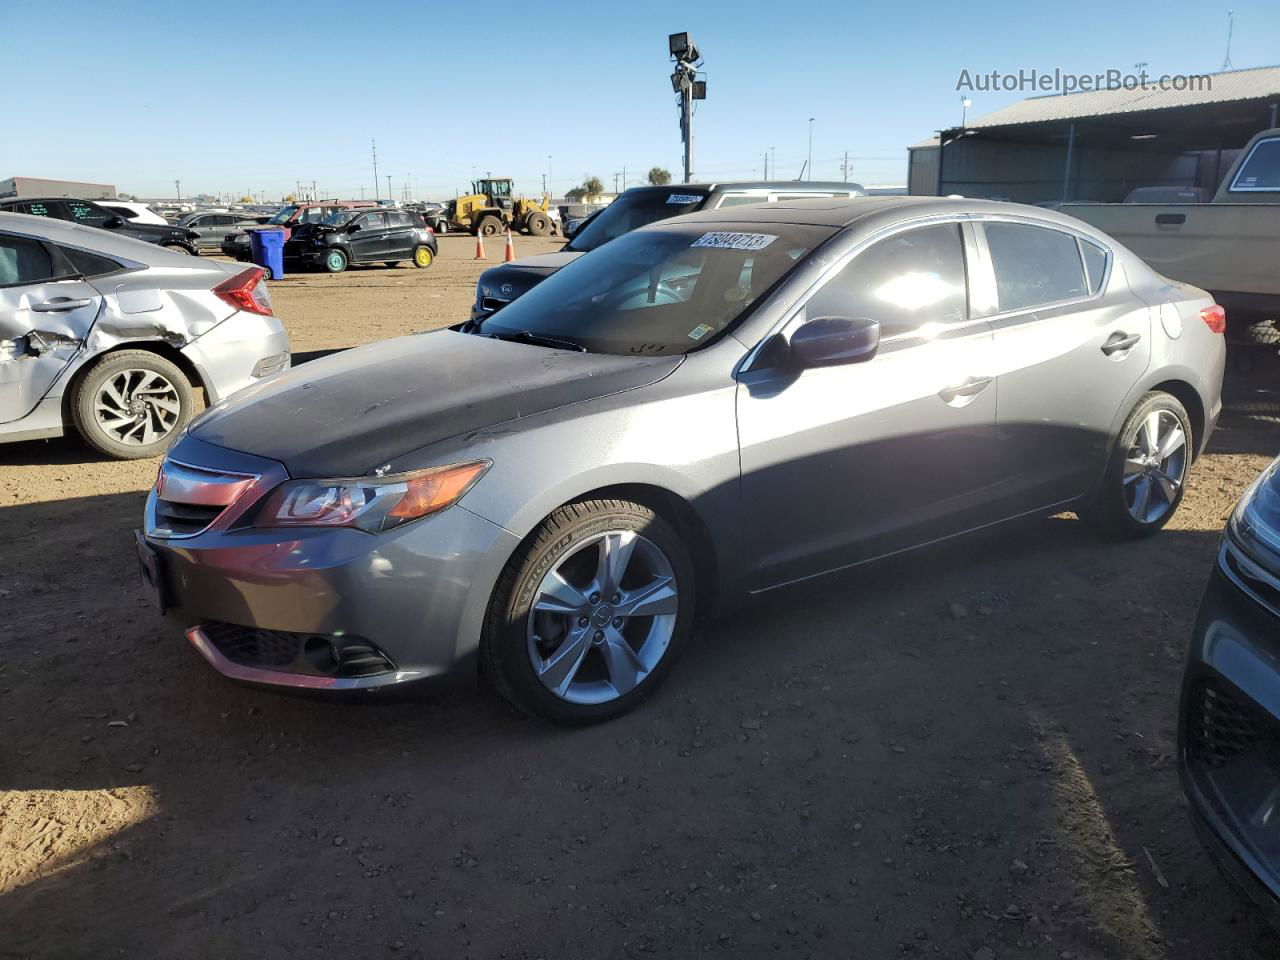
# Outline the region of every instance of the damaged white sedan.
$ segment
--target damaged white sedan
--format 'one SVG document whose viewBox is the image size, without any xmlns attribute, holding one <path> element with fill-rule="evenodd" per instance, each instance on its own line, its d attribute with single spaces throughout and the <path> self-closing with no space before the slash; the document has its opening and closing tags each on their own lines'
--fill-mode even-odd
<svg viewBox="0 0 1280 960">
<path fill-rule="evenodd" d="M 291 361 L 287 334 L 273 312 L 262 269 L 189 256 L 73 223 L 28 215 L 0 213 L 0 442 L 60 436 L 72 428 L 97 450 L 114 458 L 133 459 L 160 455 L 195 412 L 195 388 L 201 388 L 210 406 L 248 385 L 286 369 Z"/>
</svg>

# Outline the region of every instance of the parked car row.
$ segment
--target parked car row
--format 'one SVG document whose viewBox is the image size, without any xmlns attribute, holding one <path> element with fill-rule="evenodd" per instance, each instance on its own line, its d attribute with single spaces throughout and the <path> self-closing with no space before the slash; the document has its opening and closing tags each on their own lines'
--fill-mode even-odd
<svg viewBox="0 0 1280 960">
<path fill-rule="evenodd" d="M 0 212 L 22 214 L 68 221 L 85 226 L 114 232 L 122 236 L 143 241 L 191 255 L 196 255 L 199 236 L 194 230 L 166 223 L 162 225 L 128 219 L 92 201 L 66 198 L 21 198 L 0 200 Z"/>
</svg>

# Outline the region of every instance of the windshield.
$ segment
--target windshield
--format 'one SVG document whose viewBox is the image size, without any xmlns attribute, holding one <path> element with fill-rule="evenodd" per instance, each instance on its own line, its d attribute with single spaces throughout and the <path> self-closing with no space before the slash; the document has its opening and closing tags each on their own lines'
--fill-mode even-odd
<svg viewBox="0 0 1280 960">
<path fill-rule="evenodd" d="M 292 216 L 299 209 L 297 205 L 284 206 L 272 216 L 268 221 L 269 224 L 277 225 L 287 223 Z"/>
<path fill-rule="evenodd" d="M 645 189 L 625 192 L 593 219 L 564 249 L 579 252 L 589 252 L 622 235 L 655 222 L 699 209 L 708 196 L 706 192 L 675 187 L 657 190 Z"/>
<path fill-rule="evenodd" d="M 357 215 L 365 211 L 352 209 L 345 209 L 335 211 L 324 217 L 320 222 L 325 225 L 332 226 L 340 226 L 346 224 Z"/>
<path fill-rule="evenodd" d="M 676 224 L 627 234 L 607 247 L 574 261 L 483 322 L 479 332 L 500 336 L 527 335 L 569 341 L 594 352 L 617 354 L 680 355 L 706 343 L 732 326 L 784 275 L 834 230 L 811 225 L 764 223 Z"/>
</svg>

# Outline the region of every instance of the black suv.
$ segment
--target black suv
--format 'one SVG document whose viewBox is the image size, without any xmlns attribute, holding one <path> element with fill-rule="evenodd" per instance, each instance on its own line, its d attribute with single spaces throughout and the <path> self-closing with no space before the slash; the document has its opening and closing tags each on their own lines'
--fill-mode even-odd
<svg viewBox="0 0 1280 960">
<path fill-rule="evenodd" d="M 196 255 L 199 234 L 184 227 L 143 223 L 131 221 L 94 202 L 69 198 L 19 198 L 0 201 L 0 211 L 50 217 L 110 231 L 150 243 Z"/>
<path fill-rule="evenodd" d="M 320 267 L 332 273 L 342 272 L 351 263 L 381 262 L 392 268 L 405 259 L 420 269 L 431 266 L 438 252 L 438 244 L 433 231 L 418 214 L 402 210 L 357 208 L 336 211 L 319 223 L 296 225 L 285 244 L 284 255 L 287 261 Z"/>
</svg>

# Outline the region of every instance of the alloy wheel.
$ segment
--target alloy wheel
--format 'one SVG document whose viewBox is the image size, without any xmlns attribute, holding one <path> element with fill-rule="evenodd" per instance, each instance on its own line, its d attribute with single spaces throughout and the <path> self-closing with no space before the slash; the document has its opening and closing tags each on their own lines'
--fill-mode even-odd
<svg viewBox="0 0 1280 960">
<path fill-rule="evenodd" d="M 1157 409 L 1148 414 L 1138 429 L 1124 462 L 1123 481 L 1126 505 L 1131 517 L 1141 523 L 1148 524 L 1158 522 L 1174 507 L 1185 478 L 1188 462 L 1185 431 L 1178 417 L 1169 410 Z"/>
<path fill-rule="evenodd" d="M 640 685 L 666 656 L 677 621 L 678 585 L 669 560 L 654 542 L 631 530 L 604 532 L 571 546 L 546 573 L 534 597 L 528 621 L 527 650 L 536 676 L 553 695 L 572 704 L 600 704 L 622 697 Z"/>
<path fill-rule="evenodd" d="M 102 383 L 94 400 L 94 414 L 98 426 L 113 439 L 123 444 L 134 446 L 147 446 L 165 438 L 180 421 L 182 412 L 178 391 L 166 377 L 152 370 L 131 368 L 117 372 Z"/>
</svg>

